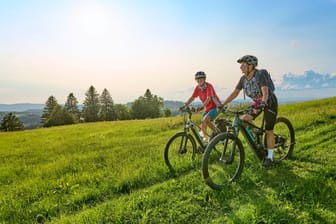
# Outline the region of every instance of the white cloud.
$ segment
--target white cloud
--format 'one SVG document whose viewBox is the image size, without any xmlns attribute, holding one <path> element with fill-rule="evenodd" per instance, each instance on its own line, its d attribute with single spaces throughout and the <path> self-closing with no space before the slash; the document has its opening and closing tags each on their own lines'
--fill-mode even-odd
<svg viewBox="0 0 336 224">
<path fill-rule="evenodd" d="M 302 74 L 298 75 L 288 74 L 283 75 L 281 81 L 277 84 L 277 88 L 284 90 L 304 89 L 321 88 L 336 88 L 336 76 L 334 75 L 326 74 L 322 74 L 312 71 L 314 70 L 309 70 L 307 71 L 306 71 Z"/>
</svg>

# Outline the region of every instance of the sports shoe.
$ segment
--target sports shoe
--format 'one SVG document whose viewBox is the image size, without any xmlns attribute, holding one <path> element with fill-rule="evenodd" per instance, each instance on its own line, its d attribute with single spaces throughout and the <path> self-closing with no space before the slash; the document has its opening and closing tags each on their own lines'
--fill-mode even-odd
<svg viewBox="0 0 336 224">
<path fill-rule="evenodd" d="M 263 168 L 267 169 L 271 168 L 274 164 L 274 161 L 269 158 L 266 158 L 263 163 L 263 165 L 262 163 Z"/>
<path fill-rule="evenodd" d="M 199 132 L 199 135 L 203 138 L 205 138 L 205 135 L 203 133 L 201 129 Z"/>
</svg>

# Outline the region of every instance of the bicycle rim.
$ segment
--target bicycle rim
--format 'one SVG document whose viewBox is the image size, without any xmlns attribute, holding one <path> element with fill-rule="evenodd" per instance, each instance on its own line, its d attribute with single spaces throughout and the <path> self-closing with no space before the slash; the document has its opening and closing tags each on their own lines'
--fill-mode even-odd
<svg viewBox="0 0 336 224">
<path fill-rule="evenodd" d="M 294 130 L 289 120 L 285 118 L 281 117 L 276 120 L 274 128 L 275 144 L 273 156 L 275 162 L 280 162 L 280 161 L 285 159 L 290 158 L 293 152 L 295 141 Z"/>
<path fill-rule="evenodd" d="M 224 133 L 217 136 L 211 141 L 206 149 L 203 159 L 202 168 L 203 176 L 205 183 L 213 189 L 219 190 L 223 188 L 227 184 L 238 179 L 243 169 L 244 161 L 244 154 L 243 147 L 240 141 L 234 139 L 234 136 L 228 133 Z"/>
<path fill-rule="evenodd" d="M 174 135 L 167 143 L 165 148 L 164 159 L 165 157 L 165 162 L 169 169 L 173 172 L 179 172 L 187 170 L 191 168 L 193 164 L 193 161 L 195 157 L 196 145 L 195 141 L 192 136 L 186 134 L 186 133 L 182 132 Z"/>
</svg>

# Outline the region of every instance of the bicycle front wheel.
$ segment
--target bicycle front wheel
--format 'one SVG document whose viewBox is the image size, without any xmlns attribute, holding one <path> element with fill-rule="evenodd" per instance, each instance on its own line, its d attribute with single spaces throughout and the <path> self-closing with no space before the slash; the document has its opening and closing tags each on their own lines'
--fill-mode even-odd
<svg viewBox="0 0 336 224">
<path fill-rule="evenodd" d="M 239 178 L 242 172 L 244 164 L 244 160 L 245 156 L 243 146 L 240 140 L 230 133 L 221 133 L 212 140 L 210 142 L 206 149 L 203 157 L 202 168 L 203 177 L 207 185 L 213 189 L 218 190 L 224 188 L 226 184 L 234 181 Z"/>
<path fill-rule="evenodd" d="M 180 132 L 171 137 L 167 143 L 165 148 L 164 155 L 165 162 L 169 169 L 173 172 L 180 171 L 184 171 L 188 169 L 192 166 L 193 161 L 195 157 L 196 149 L 196 143 L 194 139 L 191 135 L 184 132 Z"/>
<path fill-rule="evenodd" d="M 280 117 L 276 119 L 276 120 L 274 128 L 275 144 L 273 156 L 274 161 L 276 162 L 280 162 L 280 161 L 291 157 L 294 148 L 295 142 L 295 138 L 294 129 L 291 123 L 288 119 L 283 117 Z"/>
</svg>

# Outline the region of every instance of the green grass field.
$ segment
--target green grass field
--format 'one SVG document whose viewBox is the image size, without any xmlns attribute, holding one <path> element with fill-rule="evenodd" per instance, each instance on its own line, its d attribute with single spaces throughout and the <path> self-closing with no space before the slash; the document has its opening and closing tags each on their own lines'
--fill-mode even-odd
<svg viewBox="0 0 336 224">
<path fill-rule="evenodd" d="M 296 144 L 292 159 L 283 162 L 270 170 L 263 170 L 260 163 L 246 147 L 246 161 L 243 173 L 238 182 L 232 184 L 222 191 L 211 190 L 202 180 L 200 154 L 195 165 L 179 176 L 172 176 L 165 165 L 163 158 L 163 150 L 168 139 L 176 132 L 182 130 L 182 116 L 159 119 L 92 123 L 8 133 L 0 132 L 0 223 L 189 223 L 336 223 L 336 102 L 336 98 L 326 99 L 279 106 L 279 115 L 290 119 L 296 131 Z"/>
</svg>

